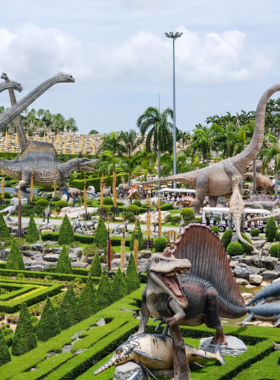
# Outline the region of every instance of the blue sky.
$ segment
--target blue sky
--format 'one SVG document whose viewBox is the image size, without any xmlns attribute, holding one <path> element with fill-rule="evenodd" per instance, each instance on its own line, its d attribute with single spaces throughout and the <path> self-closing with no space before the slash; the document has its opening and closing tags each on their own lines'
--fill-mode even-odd
<svg viewBox="0 0 280 380">
<path fill-rule="evenodd" d="M 74 117 L 82 134 L 94 129 L 102 133 L 108 133 L 113 130 L 123 130 L 136 129 L 136 120 L 148 106 L 158 106 L 160 93 L 161 108 L 172 107 L 172 41 L 164 36 L 164 32 L 181 31 L 183 35 L 176 43 L 177 127 L 185 131 L 191 131 L 197 123 L 203 123 L 207 117 L 216 114 L 221 115 L 228 111 L 234 114 L 242 109 L 247 111 L 254 110 L 261 95 L 269 86 L 280 82 L 279 47 L 280 30 L 279 23 L 280 3 L 276 0 L 231 0 L 227 1 L 217 0 L 176 1 L 158 0 L 35 0 L 1 0 L 0 31 L 0 71 L 8 73 L 9 77 L 20 82 L 25 90 L 16 97 L 19 99 L 49 77 L 61 71 L 72 74 L 76 80 L 75 84 L 59 84 L 49 90 L 33 104 L 34 109 L 45 108 L 54 113 L 61 112 L 66 118 Z M 0 104 L 9 107 L 8 92 L 2 92 Z"/>
</svg>

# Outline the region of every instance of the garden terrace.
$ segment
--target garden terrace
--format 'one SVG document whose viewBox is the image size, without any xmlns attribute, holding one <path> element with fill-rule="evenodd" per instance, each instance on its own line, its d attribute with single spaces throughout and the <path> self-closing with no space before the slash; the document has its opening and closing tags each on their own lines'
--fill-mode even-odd
<svg viewBox="0 0 280 380">
<path fill-rule="evenodd" d="M 6 280 L 0 279 L 0 288 L 10 289 L 11 291 L 4 294 L 0 294 L 0 312 L 13 313 L 19 311 L 22 303 L 26 302 L 28 306 L 33 305 L 47 298 L 60 293 L 63 286 L 62 284 L 46 283 L 22 280 Z"/>
<path fill-rule="evenodd" d="M 13 358 L 12 362 L 6 364 L 1 367 L 1 380 L 37 380 L 41 379 L 54 380 L 68 380 L 72 379 L 85 380 L 91 378 L 93 372 L 109 359 L 115 349 L 121 344 L 134 332 L 138 330 L 139 320 L 133 318 L 132 312 L 120 311 L 120 308 L 126 308 L 138 312 L 141 301 L 142 288 L 132 293 L 128 296 L 113 304 L 89 318 L 73 326 L 46 342 L 39 345 L 39 347 L 19 357 Z M 242 339 L 248 347 L 248 351 L 237 357 L 226 357 L 226 365 L 222 366 L 216 365 L 210 361 L 201 362 L 207 368 L 192 371 L 192 380 L 244 380 L 250 378 L 256 380 L 279 380 L 279 370 L 278 363 L 280 359 L 280 351 L 274 351 L 272 341 L 280 342 L 280 333 L 278 329 L 259 327 L 235 327 L 225 326 L 226 335 L 234 335 Z M 214 332 L 203 325 L 199 327 L 182 328 L 182 332 L 186 342 L 197 347 L 201 338 L 212 336 Z M 112 380 L 114 371 L 114 366 L 106 371 L 96 376 L 96 380 Z M 154 332 L 155 324 L 150 320 L 147 327 L 147 331 Z M 105 318 L 106 326 L 96 326 L 96 322 L 101 318 Z M 63 347 L 72 343 L 71 351 L 62 353 Z M 73 342 L 73 337 L 78 331 L 80 340 Z M 46 355 L 53 351 L 58 354 L 48 359 Z M 75 356 L 74 353 L 79 350 L 85 350 Z"/>
</svg>

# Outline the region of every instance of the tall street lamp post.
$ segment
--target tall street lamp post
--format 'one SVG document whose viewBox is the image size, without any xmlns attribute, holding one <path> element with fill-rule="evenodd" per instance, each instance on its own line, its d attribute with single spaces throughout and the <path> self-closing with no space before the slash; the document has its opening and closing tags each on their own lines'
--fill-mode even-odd
<svg viewBox="0 0 280 380">
<path fill-rule="evenodd" d="M 175 40 L 180 37 L 181 37 L 183 33 L 176 32 L 176 33 L 171 32 L 169 33 L 165 33 L 166 37 L 173 39 L 173 175 L 177 174 L 176 155 L 176 100 L 175 81 Z M 173 182 L 173 188 L 177 188 L 177 182 Z"/>
</svg>

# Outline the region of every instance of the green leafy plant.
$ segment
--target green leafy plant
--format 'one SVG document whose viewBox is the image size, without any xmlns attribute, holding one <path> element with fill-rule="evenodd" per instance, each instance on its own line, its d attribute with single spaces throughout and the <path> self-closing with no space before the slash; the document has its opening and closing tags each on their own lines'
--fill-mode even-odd
<svg viewBox="0 0 280 380">
<path fill-rule="evenodd" d="M 133 202 L 133 205 L 135 205 L 141 208 L 142 207 L 142 203 L 140 201 L 136 200 Z"/>
<path fill-rule="evenodd" d="M 67 215 L 65 215 L 60 229 L 58 239 L 58 243 L 61 245 L 69 245 L 75 240 L 73 230 Z"/>
<path fill-rule="evenodd" d="M 99 254 L 96 254 L 93 259 L 91 264 L 90 271 L 91 276 L 96 277 L 101 277 L 102 273 L 101 261 L 100 260 Z"/>
<path fill-rule="evenodd" d="M 258 228 L 254 228 L 250 230 L 250 234 L 252 237 L 256 237 L 259 236 L 259 229 Z"/>
<path fill-rule="evenodd" d="M 114 301 L 118 300 L 125 296 L 126 294 L 126 289 L 125 278 L 119 267 L 114 277 L 112 285 L 112 293 Z"/>
<path fill-rule="evenodd" d="M 92 315 L 98 311 L 98 306 L 96 297 L 93 285 L 93 283 L 90 273 L 86 285 L 81 294 L 78 304 L 81 320 L 88 318 Z"/>
<path fill-rule="evenodd" d="M 56 267 L 55 270 L 56 273 L 61 273 L 72 274 L 72 271 L 71 260 L 69 257 L 68 252 L 65 246 L 63 246 L 63 248 L 59 256 L 58 262 Z"/>
<path fill-rule="evenodd" d="M 127 207 L 127 212 L 131 212 L 135 215 L 138 215 L 140 211 L 140 207 L 136 206 L 138 205 L 133 204 Z"/>
<path fill-rule="evenodd" d="M 253 251 L 253 248 L 248 245 L 244 243 L 239 240 L 237 241 L 243 246 L 243 250 L 246 255 L 251 255 Z M 241 233 L 242 237 L 252 245 L 252 241 L 247 236 L 245 233 Z"/>
<path fill-rule="evenodd" d="M 2 213 L 0 215 L 0 238 L 1 240 L 6 238 L 10 238 L 10 234 L 9 229 L 7 226 Z"/>
<path fill-rule="evenodd" d="M 114 205 L 114 203 L 112 199 L 113 198 L 108 197 L 105 197 L 103 201 L 103 204 L 106 205 Z"/>
<path fill-rule="evenodd" d="M 104 221 L 102 217 L 100 217 L 98 223 L 95 236 L 95 243 L 97 247 L 101 248 L 105 248 L 107 245 L 107 235 L 108 235 L 106 227 Z"/>
<path fill-rule="evenodd" d="M 97 302 L 100 310 L 105 308 L 110 305 L 113 301 L 112 295 L 111 286 L 109 282 L 108 276 L 106 271 L 103 271 L 97 292 Z"/>
<path fill-rule="evenodd" d="M 43 206 L 48 206 L 49 202 L 48 200 L 44 198 L 40 198 L 36 203 L 36 205 Z"/>
<path fill-rule="evenodd" d="M 135 263 L 133 254 L 130 255 L 128 266 L 127 269 L 125 276 L 125 279 L 126 287 L 128 294 L 132 292 L 140 287 L 140 282 L 138 272 Z"/>
<path fill-rule="evenodd" d="M 34 329 L 31 323 L 30 316 L 27 305 L 24 301 L 21 306 L 20 315 L 18 323 L 15 332 L 12 348 L 12 354 L 15 356 L 19 356 L 28 352 L 33 349 L 37 347 L 37 341 Z"/>
<path fill-rule="evenodd" d="M 219 227 L 217 226 L 212 226 L 210 227 L 213 232 L 218 236 L 219 236 Z"/>
<path fill-rule="evenodd" d="M 35 222 L 33 216 L 31 216 L 29 222 L 28 229 L 27 227 L 26 241 L 30 243 L 34 243 L 38 241 L 40 237 L 40 235 Z"/>
<path fill-rule="evenodd" d="M 273 242 L 277 231 L 277 228 L 275 220 L 273 217 L 270 217 L 268 220 L 265 230 L 265 235 L 267 239 L 268 242 Z"/>
<path fill-rule="evenodd" d="M 244 250 L 243 245 L 237 242 L 231 242 L 227 247 L 227 251 L 228 255 L 233 256 L 243 255 Z"/>
<path fill-rule="evenodd" d="M 194 211 L 190 208 L 183 208 L 181 211 L 180 215 L 183 216 L 185 223 L 188 224 L 192 222 L 195 218 L 195 216 Z"/>
<path fill-rule="evenodd" d="M 53 337 L 57 335 L 61 332 L 61 330 L 59 326 L 59 322 L 55 311 L 52 303 L 49 298 L 47 300 L 40 319 L 36 330 L 36 334 L 39 340 L 44 341 L 46 341 Z"/>
<path fill-rule="evenodd" d="M 163 237 L 159 237 L 154 239 L 154 247 L 156 252 L 163 252 L 166 247 L 167 243 L 167 239 Z"/>
<path fill-rule="evenodd" d="M 68 207 L 68 203 L 67 202 L 63 200 L 58 200 L 60 201 L 55 202 L 55 207 L 59 209 L 61 209 L 65 207 Z"/>
<path fill-rule="evenodd" d="M 6 269 L 10 269 L 23 270 L 25 269 L 25 267 L 22 256 L 17 243 L 16 239 L 13 239 L 10 252 L 9 253 L 7 262 L 6 267 Z"/>
<path fill-rule="evenodd" d="M 11 361 L 11 357 L 7 344 L 0 328 L 0 366 L 1 366 L 5 364 L 10 361 Z"/>
<path fill-rule="evenodd" d="M 280 244 L 275 244 L 271 246 L 269 250 L 269 252 L 272 257 L 276 257 L 279 258 L 280 256 Z"/>
<path fill-rule="evenodd" d="M 138 231 L 137 235 L 138 243 L 138 250 L 142 250 L 144 247 L 144 241 L 143 236 L 139 219 L 137 221 Z M 129 247 L 132 252 L 134 250 L 135 232 L 135 228 L 132 234 L 130 242 L 130 246 Z"/>
<path fill-rule="evenodd" d="M 277 231 L 275 235 L 275 240 L 279 242 L 280 242 L 280 231 Z"/>
<path fill-rule="evenodd" d="M 232 229 L 227 229 L 224 233 L 221 239 L 223 246 L 224 244 L 225 249 L 227 249 L 227 248 L 230 243 L 232 239 L 233 232 Z"/>
<path fill-rule="evenodd" d="M 59 325 L 62 330 L 66 329 L 80 321 L 80 315 L 78 306 L 74 292 L 73 287 L 71 286 L 70 285 L 66 293 L 59 309 L 58 308 L 57 316 L 59 321 Z"/>
</svg>

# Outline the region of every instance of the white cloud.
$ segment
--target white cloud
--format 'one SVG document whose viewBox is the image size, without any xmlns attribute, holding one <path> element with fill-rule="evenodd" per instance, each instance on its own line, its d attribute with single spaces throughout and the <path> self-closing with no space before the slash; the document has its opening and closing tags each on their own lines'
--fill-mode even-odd
<svg viewBox="0 0 280 380">
<path fill-rule="evenodd" d="M 34 83 L 53 75 L 60 71 L 71 73 L 77 80 L 94 84 L 115 84 L 164 83 L 169 82 L 172 75 L 172 41 L 164 36 L 160 37 L 150 33 L 140 31 L 123 41 L 118 41 L 113 44 L 100 44 L 97 36 L 92 37 L 93 42 L 84 42 L 58 29 L 44 29 L 32 24 L 26 24 L 12 32 L 6 29 L 0 29 L 0 54 L 1 58 L 0 70 L 6 72 L 13 78 L 20 81 L 23 77 L 26 83 Z M 203 36 L 189 31 L 183 26 L 176 29 L 183 32 L 183 36 L 176 41 L 176 63 L 177 77 L 181 82 L 204 83 L 216 83 L 224 81 L 243 81 L 251 79 L 256 79 L 268 73 L 273 65 L 272 61 L 263 54 L 254 50 L 247 42 L 245 34 L 237 30 L 232 30 L 221 33 L 209 33 Z"/>
</svg>

